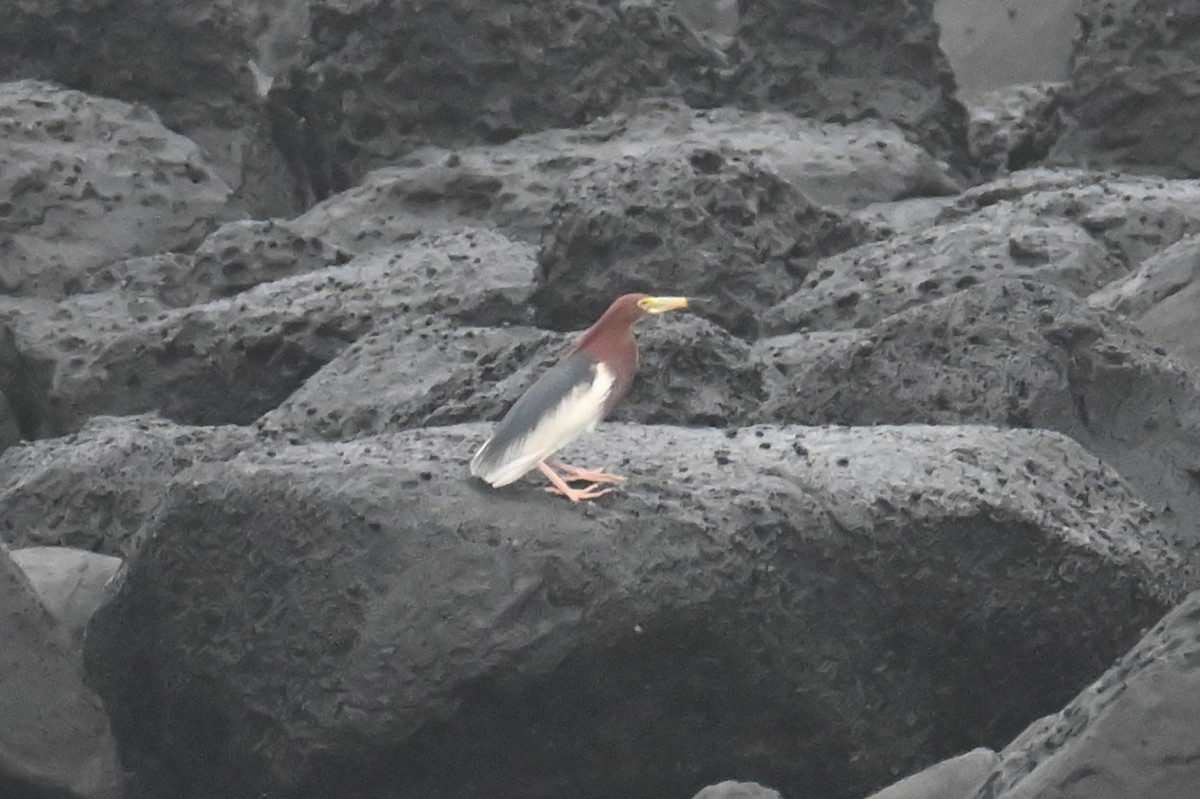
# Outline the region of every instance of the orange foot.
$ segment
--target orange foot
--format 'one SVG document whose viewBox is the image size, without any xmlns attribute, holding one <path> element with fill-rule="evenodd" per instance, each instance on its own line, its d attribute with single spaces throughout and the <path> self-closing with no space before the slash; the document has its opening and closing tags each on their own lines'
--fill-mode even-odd
<svg viewBox="0 0 1200 799">
<path fill-rule="evenodd" d="M 599 471 L 583 469 L 566 464 L 560 461 L 551 461 L 553 467 L 566 475 L 566 482 L 573 482 L 584 481 L 603 484 L 608 483 L 625 483 L 626 477 Z"/>
<path fill-rule="evenodd" d="M 550 481 L 552 485 L 545 488 L 546 491 L 564 496 L 573 502 L 598 498 L 610 492 L 611 488 L 600 489 L 598 483 L 593 483 L 581 489 L 571 488 L 565 480 L 547 464 L 544 462 L 539 464 L 539 469 Z"/>
</svg>

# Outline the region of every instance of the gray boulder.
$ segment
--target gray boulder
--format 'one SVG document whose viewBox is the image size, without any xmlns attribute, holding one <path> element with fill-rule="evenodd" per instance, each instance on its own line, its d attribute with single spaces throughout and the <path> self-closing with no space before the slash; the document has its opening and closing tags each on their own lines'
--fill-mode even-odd
<svg viewBox="0 0 1200 799">
<path fill-rule="evenodd" d="M 696 793 L 692 799 L 782 799 L 781 795 L 774 790 L 753 782 L 724 781 L 707 787 Z"/>
<path fill-rule="evenodd" d="M 41 602 L 68 636 L 71 643 L 81 653 L 84 632 L 91 617 L 103 598 L 105 586 L 121 564 L 120 558 L 68 547 L 49 546 L 14 549 L 9 553 L 14 563 L 19 566 L 29 580 Z"/>
<path fill-rule="evenodd" d="M 935 764 L 871 795 L 868 799 L 968 799 L 1000 761 L 995 751 L 984 748 L 979 748 Z"/>
<path fill-rule="evenodd" d="M 897 228 L 891 237 L 854 247 L 821 260 L 810 271 L 796 292 L 765 313 L 763 331 L 770 333 L 866 327 L 891 314 L 997 278 L 1017 278 L 1052 284 L 1084 297 L 1136 270 L 1145 259 L 1200 229 L 1200 182 L 1169 181 L 1062 170 L 1029 170 L 970 189 L 931 222 L 918 216 L 910 228 Z"/>
<path fill-rule="evenodd" d="M 685 295 L 705 300 L 695 309 L 739 336 L 757 336 L 760 313 L 796 290 L 818 257 L 847 249 L 869 237 L 865 226 L 844 214 L 814 204 L 790 184 L 762 166 L 757 159 L 724 146 L 598 164 L 563 190 L 543 236 L 539 258 L 538 290 L 534 296 L 539 324 L 558 329 L 584 328 L 603 312 L 611 298 L 628 291 Z"/>
<path fill-rule="evenodd" d="M 499 419 L 533 381 L 562 357 L 578 334 L 565 334 L 524 326 L 500 327 L 456 327 L 430 318 L 385 324 L 362 337 L 313 376 L 277 408 L 260 419 L 261 428 L 291 438 L 347 439 L 363 435 L 426 426 Z M 630 392 L 611 415 L 614 420 L 691 425 L 738 425 L 755 418 L 766 393 L 764 365 L 751 358 L 749 345 L 706 320 L 684 315 L 644 321 L 638 329 L 641 368 Z"/>
<path fill-rule="evenodd" d="M 1200 338 L 1195 335 L 1200 326 L 1200 236 L 1193 233 L 1145 259 L 1135 272 L 1098 290 L 1087 299 L 1095 307 L 1117 310 L 1127 316 L 1152 340 L 1193 365 L 1200 366 Z"/>
<path fill-rule="evenodd" d="M 192 141 L 167 129 L 152 110 L 115 100 L 98 98 L 43 82 L 28 80 L 0 84 L 0 218 L 0 293 L 54 298 L 80 291 L 89 271 L 123 258 L 194 246 L 207 232 L 234 213 L 229 204 L 231 191 L 216 173 L 201 149 Z"/>
<path fill-rule="evenodd" d="M 1200 468 L 1200 389 L 1196 373 L 1167 355 L 1116 314 L 1094 310 L 1069 292 L 1032 281 L 996 280 L 889 317 L 868 328 L 770 337 L 754 344 L 755 358 L 766 365 L 767 399 L 760 408 L 761 420 L 811 424 L 981 423 L 1007 427 L 1052 429 L 1070 436 L 1123 474 L 1160 515 L 1162 522 L 1200 565 L 1200 500 L 1193 477 Z"/>
<path fill-rule="evenodd" d="M 326 154 L 352 181 L 373 168 L 393 163 L 418 146 L 504 142 L 531 131 L 581 125 L 645 97 L 667 95 L 704 109 L 718 106 L 784 111 L 803 117 L 837 121 L 878 118 L 898 125 L 938 158 L 965 165 L 965 113 L 953 98 L 949 69 L 940 50 L 930 2 L 902 9 L 883 1 L 832 10 L 820 3 L 765 0 L 741 4 L 724 23 L 732 38 L 718 43 L 694 23 L 697 15 L 669 0 L 614 4 L 574 0 L 539 6 L 495 6 L 464 0 L 439 6 L 397 7 L 323 1 L 309 4 L 309 40 L 322 43 L 302 72 L 287 74 L 272 92 L 277 101 L 327 140 Z"/>
<path fill-rule="evenodd" d="M 180 0 L 168 4 L 149 0 L 67 0 L 48 4 L 37 0 L 5 0 L 5 24 L 0 31 L 0 80 L 33 77 L 58 83 L 70 88 L 151 108 L 170 130 L 178 131 L 203 147 L 216 174 L 233 190 L 240 204 L 256 216 L 280 214 L 296 210 L 304 195 L 288 169 L 268 115 L 262 105 L 251 64 L 256 61 L 275 69 L 281 60 L 276 54 L 269 65 L 262 51 L 281 39 L 273 33 L 304 17 L 302 4 L 292 0 Z"/>
<path fill-rule="evenodd" d="M 489 231 L 463 230 L 456 234 L 415 240 L 398 249 L 374 251 L 346 263 L 274 281 L 230 297 L 192 306 L 166 309 L 155 299 L 111 292 L 81 296 L 55 304 L 0 300 L 0 323 L 12 330 L 12 347 L 0 350 L 0 388 L 10 394 L 28 436 L 59 435 L 75 431 L 92 415 L 156 412 L 180 422 L 199 424 L 249 423 L 278 405 L 310 376 L 376 324 L 400 316 L 426 317 L 435 313 L 460 323 L 486 325 L 526 315 L 535 267 L 533 249 Z"/>
<path fill-rule="evenodd" d="M 0 643 L 0 789 L 4 796 L 34 799 L 118 799 L 121 794 L 121 776 L 116 747 L 105 713 L 93 691 L 85 685 L 76 648 L 42 604 L 29 581 L 4 546 L 0 547 Z"/>
<path fill-rule="evenodd" d="M 1126 482 L 1058 434 L 965 427 L 749 428 L 733 431 L 610 424 L 563 456 L 628 474 L 630 481 L 599 502 L 574 507 L 530 479 L 498 491 L 467 477 L 466 462 L 489 430 L 483 424 L 425 429 L 337 444 L 258 447 L 224 463 L 197 466 L 170 485 L 116 591 L 93 618 L 86 641 L 88 663 L 126 753 L 158 775 L 154 790 L 178 796 L 305 794 L 523 797 L 682 795 L 711 773 L 743 773 L 793 795 L 860 796 L 903 766 L 964 750 L 973 741 L 1010 734 L 1032 717 L 1053 710 L 1138 636 L 1177 596 L 1178 559 Z"/>
<path fill-rule="evenodd" d="M 99 417 L 91 420 L 76 434 L 28 443 L 7 450 L 0 457 L 0 539 L 19 553 L 24 548 L 73 548 L 122 557 L 137 549 L 136 533 L 160 502 L 169 481 L 195 463 L 223 462 L 254 442 L 254 432 L 242 427 L 183 427 L 151 415 L 115 418 Z"/>
<path fill-rule="evenodd" d="M 1061 163 L 1090 164 L 1096 167 L 1180 177 L 1200 177 L 1200 147 L 1193 133 L 1200 118 L 1200 100 L 1190 86 L 1200 78 L 1200 37 L 1192 23 L 1196 8 L 1171 0 L 1082 0 L 1078 12 L 1080 35 L 1076 37 L 1068 84 L 1068 129 L 1055 148 L 1052 157 Z"/>
<path fill-rule="evenodd" d="M 1001 752 L 1001 760 L 976 792 L 967 794 L 967 799 L 1035 799 L 1052 795 L 1058 799 L 1129 799 L 1136 796 L 1158 799 L 1192 799 L 1200 782 L 1200 764 L 1194 756 L 1194 743 L 1200 735 L 1200 681 L 1196 666 L 1200 656 L 1200 592 L 1195 592 L 1169 613 L 1131 650 L 1059 712 L 1036 721 Z"/>
</svg>

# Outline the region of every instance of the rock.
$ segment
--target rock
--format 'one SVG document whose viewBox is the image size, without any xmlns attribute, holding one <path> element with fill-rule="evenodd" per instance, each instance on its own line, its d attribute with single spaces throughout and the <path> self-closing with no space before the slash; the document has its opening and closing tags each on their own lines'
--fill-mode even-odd
<svg viewBox="0 0 1200 799">
<path fill-rule="evenodd" d="M 1168 357 L 1115 314 L 1096 311 L 1066 291 L 1027 281 L 994 281 L 887 318 L 869 328 L 828 333 L 795 334 L 763 339 L 754 345 L 755 359 L 768 364 L 768 395 L 760 419 L 782 423 L 866 425 L 924 423 L 945 424 L 968 423 L 1056 430 L 1074 438 L 1121 473 L 1161 515 L 1160 519 L 1200 566 L 1200 502 L 1192 476 L 1200 471 L 1200 385 L 1196 375 Z"/>
<path fill-rule="evenodd" d="M 307 234 L 297 225 L 280 220 L 248 221 L 227 223 L 209 235 L 195 251 L 193 270 L 189 276 L 196 292 L 193 304 L 232 296 L 264 283 L 347 263 L 352 257 L 352 253 L 330 244 L 318 236 Z"/>
<path fill-rule="evenodd" d="M 160 310 L 154 301 L 110 295 L 88 295 L 56 304 L 0 303 L 0 324 L 11 328 L 16 343 L 7 357 L 0 357 L 0 389 L 9 393 L 28 436 L 59 435 L 77 430 L 90 416 L 157 412 L 176 421 L 194 424 L 247 424 L 276 407 L 305 380 L 378 322 L 409 314 L 422 318 L 434 312 L 464 324 L 484 325 L 526 319 L 535 266 L 533 250 L 489 231 L 465 230 L 457 234 L 419 239 L 399 249 L 375 251 L 347 263 L 268 283 L 229 298 L 178 309 Z"/>
<path fill-rule="evenodd" d="M 563 356 L 576 337 L 528 327 L 483 328 L 446 326 L 427 319 L 422 322 L 402 321 L 372 330 L 317 373 L 277 408 L 260 419 L 263 428 L 291 439 L 341 439 L 424 426 L 499 419 L 532 383 Z M 638 422 L 720 426 L 741 424 L 753 417 L 764 396 L 764 366 L 751 360 L 748 345 L 701 318 L 687 317 L 648 320 L 639 327 L 641 368 L 631 391 L 610 418 Z"/>
<path fill-rule="evenodd" d="M 895 125 L 867 121 L 848 124 L 820 123 L 777 112 L 755 112 L 726 108 L 692 110 L 678 102 L 659 100 L 637 103 L 632 110 L 614 113 L 577 129 L 554 129 L 531 133 L 501 144 L 449 148 L 426 146 L 408 154 L 396 164 L 369 172 L 360 184 L 311 208 L 289 227 L 299 235 L 318 237 L 336 247 L 358 253 L 374 247 L 390 246 L 418 235 L 459 230 L 463 226 L 494 226 L 515 239 L 537 243 L 548 226 L 561 188 L 586 179 L 603 166 L 614 169 L 635 161 L 674 159 L 721 149 L 753 160 L 764 170 L 820 204 L 851 207 L 929 193 L 942 194 L 958 191 L 948 172 L 920 147 L 907 141 Z"/>
<path fill-rule="evenodd" d="M 862 225 L 839 213 L 814 205 L 792 187 L 736 151 L 721 147 L 661 156 L 652 160 L 628 158 L 614 164 L 602 164 L 565 187 L 541 242 L 538 289 L 534 297 L 539 324 L 558 329 L 583 328 L 603 312 L 611 298 L 627 291 L 684 295 L 703 299 L 697 311 L 739 336 L 755 336 L 760 312 L 796 289 L 817 257 L 850 247 L 867 237 Z"/>
<path fill-rule="evenodd" d="M 5 720 L 0 726 L 0 787 L 5 796 L 35 799 L 117 799 L 121 794 L 121 773 L 115 744 L 107 718 L 94 693 L 84 683 L 77 656 L 39 600 L 26 576 L 0 545 L 0 641 L 0 717 Z"/>
<path fill-rule="evenodd" d="M 300 191 L 275 143 L 270 123 L 259 98 L 250 62 L 260 55 L 258 41 L 264 22 L 284 12 L 297 19 L 294 1 L 287 13 L 276 8 L 280 1 L 187 0 L 166 4 L 145 0 L 43 3 L 38 0 L 9 0 L 5 4 L 5 27 L 0 32 L 0 80 L 33 77 L 53 81 L 77 90 L 151 107 L 170 129 L 185 135 L 203 147 L 217 176 L 234 191 L 239 203 L 257 217 L 299 211 Z"/>
<path fill-rule="evenodd" d="M 380 327 L 363 336 L 260 421 L 263 428 L 292 439 L 349 439 L 364 435 L 431 425 L 499 418 L 540 372 L 554 363 L 569 344 L 565 335 L 526 327 L 453 327 L 427 320 L 415 322 L 405 320 Z"/>
<path fill-rule="evenodd" d="M 1200 235 L 1190 235 L 1147 258 L 1137 271 L 1100 289 L 1087 299 L 1095 307 L 1113 309 L 1127 315 L 1154 341 L 1165 346 L 1174 354 L 1200 367 L 1200 344 L 1194 334 L 1200 324 L 1198 288 L 1200 277 Z"/>
<path fill-rule="evenodd" d="M 1072 170 L 1027 170 L 1023 174 L 973 188 L 962 194 L 957 205 L 958 213 L 967 217 L 998 222 L 1014 208 L 1042 219 L 1062 219 L 1074 222 L 1102 243 L 1124 263 L 1127 271 L 1132 271 L 1146 258 L 1186 236 L 1200 231 L 1200 180 L 1170 180 Z"/>
<path fill-rule="evenodd" d="M 992 173 L 1020 170 L 1041 163 L 1063 130 L 1061 103 L 1064 83 L 1039 83 L 1008 86 L 979 94 L 968 103 L 969 115 L 968 139 L 971 155 Z"/>
<path fill-rule="evenodd" d="M 230 191 L 195 143 L 168 130 L 149 109 L 113 100 L 97 98 L 42 82 L 27 80 L 0 84 L 0 198 L 0 217 L 5 221 L 0 237 L 0 293 L 55 298 L 80 290 L 88 272 L 129 255 L 146 255 L 193 245 L 230 212 Z"/>
<path fill-rule="evenodd" d="M 725 781 L 706 787 L 696 794 L 692 799 L 783 799 L 778 792 L 754 782 Z"/>
<path fill-rule="evenodd" d="M 712 323 L 690 314 L 678 314 L 667 318 L 646 320 L 639 329 L 640 369 L 630 393 L 613 412 L 611 419 L 652 424 L 670 424 L 690 426 L 737 427 L 760 417 L 758 410 L 766 395 L 765 366 L 753 359 L 749 345 Z"/>
<path fill-rule="evenodd" d="M 83 637 L 89 620 L 103 598 L 105 585 L 121 564 L 120 558 L 68 547 L 50 546 L 16 549 L 9 552 L 14 563 L 20 567 L 36 592 L 38 598 L 58 624 L 67 634 L 72 645 L 81 653 Z"/>
<path fill-rule="evenodd" d="M 1200 592 L 1192 593 L 1149 632 L 1135 647 L 1059 712 L 1034 722 L 1001 753 L 1001 762 L 970 799 L 1032 799 L 1051 795 L 1059 799 L 1125 799 L 1129 797 L 1154 797 L 1158 799 L 1192 799 L 1200 780 L 1200 765 L 1194 756 L 1194 743 L 1200 731 L 1200 678 L 1196 673 L 1200 655 Z"/>
<path fill-rule="evenodd" d="M 156 255 L 129 258 L 114 262 L 90 273 L 82 280 L 82 294 L 108 295 L 109 301 L 126 302 L 131 300 L 141 308 L 141 315 L 196 304 L 200 296 L 194 277 L 195 256 L 183 253 L 163 253 Z M 94 297 L 82 302 L 95 302 Z M 74 295 L 74 301 L 78 301 L 78 295 Z"/>
<path fill-rule="evenodd" d="M 977 748 L 969 752 L 933 765 L 871 795 L 868 799 L 967 799 L 975 790 L 999 763 L 999 757 L 994 751 L 984 748 Z"/>
<path fill-rule="evenodd" d="M 897 124 L 939 159 L 965 165 L 965 113 L 953 99 L 949 70 L 939 48 L 930 3 L 901 8 L 879 1 L 833 11 L 819 3 L 758 0 L 731 10 L 738 18 L 731 43 L 697 31 L 697 14 L 668 0 L 603 5 L 589 0 L 497 7 L 466 0 L 441 5 L 397 8 L 364 2 L 310 2 L 310 41 L 321 43 L 303 73 L 288 74 L 272 94 L 329 143 L 323 150 L 335 161 L 328 173 L 344 172 L 352 180 L 428 144 L 448 147 L 509 140 L 539 130 L 581 125 L 652 95 L 680 98 L 698 109 L 727 106 L 756 110 L 776 110 L 825 121 L 880 119 Z"/>
<path fill-rule="evenodd" d="M 893 313 L 996 278 L 1026 278 L 1055 285 L 1085 296 L 1136 269 L 1144 259 L 1186 236 L 1200 232 L 1200 182 L 1100 175 L 1081 171 L 1031 170 L 965 191 L 953 208 L 942 211 L 934 226 L 917 219 L 918 229 L 900 230 L 888 240 L 867 243 L 823 259 L 812 270 L 800 289 L 766 313 L 762 325 L 766 333 L 866 327 Z"/>
<path fill-rule="evenodd" d="M 1066 104 L 1069 110 L 1067 129 L 1055 147 L 1051 157 L 1062 163 L 1153 173 L 1175 177 L 1200 177 L 1200 145 L 1193 134 L 1200 116 L 1200 99 L 1193 87 L 1200 78 L 1200 65 L 1197 61 L 1198 34 L 1194 26 L 1195 8 L 1169 0 L 1082 0 L 1079 16 L 1081 30 L 1073 53 Z"/>
<path fill-rule="evenodd" d="M 196 428 L 179 426 L 153 416 L 92 419 L 78 434 L 11 447 L 0 456 L 0 540 L 14 548 L 71 547 L 109 555 L 126 556 L 136 548 L 136 534 L 160 501 L 166 485 L 179 473 L 196 463 L 226 461 L 255 440 L 253 431 L 237 427 Z"/>
<path fill-rule="evenodd" d="M 255 448 L 229 461 L 198 466 L 171 484 L 110 600 L 94 615 L 85 644 L 88 664 L 129 759 L 161 775 L 147 790 L 172 796 L 344 795 L 495 797 L 685 795 L 712 773 L 741 773 L 793 796 L 859 797 L 899 767 L 951 755 L 976 741 L 1010 736 L 1031 717 L 1058 707 L 1175 600 L 1178 560 L 1125 482 L 1059 434 L 966 427 L 699 429 L 607 424 L 564 458 L 620 468 L 631 480 L 600 502 L 575 507 L 543 492 L 534 479 L 497 491 L 467 477 L 466 460 L 490 429 L 485 424 L 431 428 L 337 444 Z"/>
<path fill-rule="evenodd" d="M 957 167 L 970 163 L 965 154 L 965 113 L 954 97 L 952 71 L 939 43 L 939 33 L 931 1 L 900 5 L 885 1 L 832 6 L 819 0 L 754 0 L 740 4 L 739 37 L 731 58 L 733 88 L 726 104 L 784 110 L 800 116 L 834 121 L 877 118 L 895 122 L 935 156 Z"/>
<path fill-rule="evenodd" d="M 795 292 L 765 312 L 761 323 L 765 333 L 817 330 L 843 330 L 868 327 L 891 315 L 954 294 L 981 283 L 1003 279 L 1025 278 L 1086 294 L 1125 273 L 1121 264 L 1103 245 L 1073 222 L 1043 217 L 1011 206 L 964 219 L 944 222 L 916 233 L 902 233 L 883 241 L 865 244 L 818 261 Z"/>
</svg>

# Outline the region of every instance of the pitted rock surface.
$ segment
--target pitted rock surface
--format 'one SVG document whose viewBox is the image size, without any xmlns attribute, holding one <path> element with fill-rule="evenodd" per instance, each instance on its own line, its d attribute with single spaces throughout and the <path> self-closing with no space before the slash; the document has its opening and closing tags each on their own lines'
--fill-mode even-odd
<svg viewBox="0 0 1200 799">
<path fill-rule="evenodd" d="M 1003 740 L 1040 709 L 1052 710 L 1140 633 L 1177 596 L 1177 557 L 1126 483 L 1063 436 L 968 427 L 750 428 L 733 431 L 608 423 L 587 442 L 588 460 L 609 464 L 631 478 L 618 492 L 595 503 L 571 507 L 530 480 L 496 491 L 466 477 L 466 461 L 489 429 L 482 425 L 431 428 L 355 441 L 245 450 L 231 461 L 191 469 L 169 488 L 112 601 L 95 615 L 86 640 L 89 667 L 128 753 L 176 777 L 159 787 L 184 796 L 341 791 L 351 796 L 386 791 L 428 796 L 662 796 L 720 773 L 746 773 L 791 795 L 859 796 L 917 753 L 962 751 L 964 740 Z M 538 754 L 554 740 L 555 758 Z"/>
<path fill-rule="evenodd" d="M 833 11 L 822 3 L 761 0 L 739 5 L 734 40 L 716 44 L 668 0 L 616 4 L 577 0 L 550 5 L 522 2 L 497 7 L 469 0 L 401 8 L 360 2 L 310 2 L 310 40 L 320 43 L 303 74 L 292 74 L 278 91 L 309 122 L 328 130 L 330 152 L 339 153 L 337 166 L 356 177 L 421 145 L 502 142 L 531 131 L 581 125 L 649 95 L 679 97 L 693 107 L 729 106 L 757 110 L 781 110 L 805 117 L 837 121 L 877 118 L 898 124 L 937 157 L 960 166 L 966 163 L 965 113 L 955 100 L 949 68 L 937 45 L 937 31 L 929 0 L 896 4 L 875 1 Z M 898 28 L 907 31 L 903 43 L 893 35 Z"/>
<path fill-rule="evenodd" d="M 1038 83 L 1003 87 L 973 95 L 969 101 L 969 145 L 972 156 L 992 174 L 1024 169 L 1042 162 L 1063 131 L 1062 95 L 1065 87 L 1060 83 Z"/>
<path fill-rule="evenodd" d="M 167 126 L 203 146 L 217 176 L 232 189 L 241 207 L 256 215 L 273 215 L 298 211 L 305 193 L 289 171 L 283 145 L 274 133 L 259 99 L 251 61 L 261 57 L 259 43 L 271 21 L 296 18 L 296 0 L 287 0 L 293 9 L 277 10 L 280 0 L 181 0 L 166 4 L 148 0 L 66 0 L 50 3 L 33 0 L 6 0 L 4 25 L 0 32 L 0 80 L 39 78 L 97 96 L 109 97 L 153 108 Z"/>
<path fill-rule="evenodd" d="M 861 425 L 923 423 L 974 423 L 1056 430 L 1074 438 L 1129 479 L 1160 514 L 1161 521 L 1200 564 L 1200 538 L 1192 520 L 1200 516 L 1200 495 L 1193 477 L 1200 469 L 1200 383 L 1195 372 L 1167 356 L 1117 315 L 1093 310 L 1069 292 L 1032 282 L 1008 280 L 985 284 L 884 319 L 871 327 L 858 330 L 787 335 L 763 339 L 755 344 L 756 357 L 767 365 L 770 397 L 761 410 L 763 420 L 792 423 Z"/>
<path fill-rule="evenodd" d="M 701 299 L 695 310 L 738 335 L 752 337 L 758 333 L 760 313 L 798 288 L 818 257 L 849 248 L 869 236 L 864 226 L 843 214 L 811 203 L 793 187 L 761 167 L 756 160 L 724 147 L 717 148 L 602 164 L 575 180 L 558 201 L 543 239 L 539 259 L 538 290 L 534 298 L 539 324 L 558 329 L 584 327 L 601 314 L 610 298 L 628 291 L 681 294 Z"/>
<path fill-rule="evenodd" d="M 531 327 L 478 328 L 448 326 L 432 317 L 417 321 L 405 320 L 372 330 L 322 369 L 277 408 L 259 420 L 263 430 L 295 440 L 315 438 L 342 440 L 369 434 L 478 420 L 498 420 L 528 387 L 567 352 L 578 334 L 564 334 Z M 766 391 L 763 365 L 751 359 L 749 345 L 711 323 L 686 317 L 645 320 L 639 329 L 640 373 L 631 391 L 610 417 L 615 420 L 690 425 L 738 425 L 755 418 Z"/>
<path fill-rule="evenodd" d="M 813 267 L 801 289 L 764 314 L 764 331 L 774 333 L 802 330 L 836 330 L 868 326 L 891 314 L 997 278 L 1026 278 L 1058 286 L 1084 297 L 1137 268 L 1148 256 L 1200 230 L 1200 182 L 1099 175 L 1095 173 L 1035 171 L 1001 179 L 966 191 L 955 206 L 942 211 L 932 226 L 919 219 L 914 230 L 901 230 L 883 241 L 867 243 L 826 258 Z"/>
<path fill-rule="evenodd" d="M 0 293 L 55 298 L 80 290 L 88 272 L 122 258 L 193 246 L 233 211 L 230 205 L 230 190 L 195 143 L 167 129 L 150 108 L 94 97 L 44 82 L 28 80 L 0 84 Z"/>
<path fill-rule="evenodd" d="M 1200 77 L 1200 38 L 1195 27 L 1197 10 L 1191 3 L 1177 3 L 1172 0 L 1082 0 L 1079 11 L 1081 36 L 1076 37 L 1068 86 L 1068 128 L 1051 155 L 1055 162 L 1078 165 L 1082 160 L 1101 168 L 1112 168 L 1177 177 L 1200 177 L 1200 148 L 1193 133 L 1200 110 L 1200 100 L 1193 88 Z"/>
<path fill-rule="evenodd" d="M 421 239 L 399 249 L 374 251 L 340 266 L 325 268 L 261 285 L 229 298 L 167 311 L 154 300 L 110 293 L 79 296 L 56 304 L 7 301 L 0 311 L 0 321 L 13 331 L 9 357 L 0 360 L 0 388 L 10 393 L 27 438 L 75 431 L 92 415 L 158 412 L 177 421 L 200 424 L 248 423 L 276 407 L 316 371 L 376 324 L 398 316 L 425 317 L 434 312 L 464 324 L 495 324 L 525 317 L 535 267 L 533 249 L 486 230 L 465 230 L 457 234 Z"/>
<path fill-rule="evenodd" d="M 1195 367 L 1200 367 L 1200 340 L 1195 334 L 1200 327 L 1200 235 L 1192 234 L 1144 259 L 1137 271 L 1120 280 L 1107 285 L 1090 296 L 1087 301 L 1095 307 L 1112 309 L 1128 316 L 1154 342 L 1163 346 Z"/>
<path fill-rule="evenodd" d="M 0 542 L 14 549 L 33 547 L 70 547 L 123 558 L 137 549 L 137 532 L 160 502 L 166 487 L 178 474 L 197 463 L 226 461 L 255 442 L 254 432 L 238 426 L 208 427 L 180 426 L 154 416 L 98 417 L 73 435 L 29 443 L 8 449 L 0 457 Z"/>
<path fill-rule="evenodd" d="M 888 123 L 865 121 L 848 125 L 816 122 L 776 112 L 756 112 L 725 108 L 693 110 L 677 102 L 658 101 L 639 102 L 632 110 L 611 114 L 578 129 L 554 129 L 527 134 L 504 144 L 451 148 L 426 146 L 407 154 L 397 164 L 369 172 L 360 184 L 313 207 L 295 221 L 294 228 L 355 252 L 392 244 L 415 235 L 452 230 L 463 225 L 493 225 L 514 238 L 537 243 L 551 220 L 552 210 L 560 192 L 604 164 L 618 165 L 631 159 L 658 159 L 720 148 L 755 159 L 762 168 L 817 203 L 852 208 L 919 194 L 949 194 L 957 189 L 946 168 Z"/>
</svg>

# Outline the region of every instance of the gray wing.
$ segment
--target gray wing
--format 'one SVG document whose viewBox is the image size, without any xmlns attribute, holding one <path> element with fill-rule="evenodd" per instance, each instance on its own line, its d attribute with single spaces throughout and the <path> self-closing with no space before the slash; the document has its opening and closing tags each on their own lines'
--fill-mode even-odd
<svg viewBox="0 0 1200 799">
<path fill-rule="evenodd" d="M 514 404 L 498 424 L 492 436 L 477 453 L 471 463 L 471 474 L 480 476 L 489 482 L 517 456 L 522 453 L 523 447 L 535 430 L 558 410 L 565 400 L 588 392 L 600 378 L 597 361 L 585 353 L 574 353 L 541 375 Z M 535 459 L 525 470 L 495 485 L 510 482 L 537 464 Z"/>
</svg>

